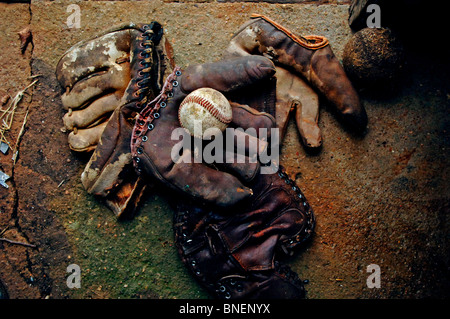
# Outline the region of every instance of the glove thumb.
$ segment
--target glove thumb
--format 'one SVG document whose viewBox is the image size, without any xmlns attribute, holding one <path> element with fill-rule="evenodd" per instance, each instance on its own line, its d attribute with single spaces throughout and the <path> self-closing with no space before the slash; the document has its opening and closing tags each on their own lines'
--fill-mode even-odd
<svg viewBox="0 0 450 319">
<path fill-rule="evenodd" d="M 199 88 L 206 87 L 212 88 L 225 93 L 229 92 L 254 84 L 275 74 L 276 70 L 274 65 L 269 59 L 262 56 L 247 56 L 243 57 L 238 57 L 200 65 L 190 66 L 184 71 L 184 75 L 182 81 L 182 89 L 186 94 Z"/>
</svg>

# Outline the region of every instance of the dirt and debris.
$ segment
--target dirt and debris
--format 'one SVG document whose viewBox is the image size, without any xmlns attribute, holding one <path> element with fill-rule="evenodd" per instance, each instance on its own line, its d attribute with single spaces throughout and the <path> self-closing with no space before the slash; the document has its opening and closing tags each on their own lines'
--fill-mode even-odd
<svg viewBox="0 0 450 319">
<path fill-rule="evenodd" d="M 19 32 L 18 33 L 21 44 L 20 43 L 20 48 L 22 55 L 26 50 L 27 48 L 30 43 L 32 44 L 32 32 L 30 26 L 28 26 Z"/>
<path fill-rule="evenodd" d="M 6 184 L 6 182 L 10 177 L 10 176 L 1 171 L 0 172 L 0 185 L 6 188 L 9 188 L 8 184 Z"/>
<path fill-rule="evenodd" d="M 8 141 L 15 141 L 21 134 L 19 155 L 14 164 L 12 150 L 0 155 L 0 170 L 9 176 L 8 188 L 0 187 L 0 237 L 8 240 L 0 240 L 0 281 L 5 288 L 0 293 L 13 298 L 209 298 L 183 266 L 174 247 L 170 195 L 151 188 L 139 212 L 133 219 L 118 221 L 100 200 L 86 193 L 80 182 L 80 175 L 89 157 L 69 150 L 66 133 L 60 130 L 64 113 L 60 99 L 61 91 L 54 74 L 59 57 L 74 44 L 121 23 L 159 21 L 173 45 L 177 64 L 181 66 L 219 60 L 232 35 L 253 13 L 265 14 L 298 34 L 320 34 L 328 38 L 336 55 L 341 59 L 344 46 L 353 34 L 348 24 L 348 1 L 331 1 L 286 3 L 235 1 L 96 1 L 76 2 L 80 9 L 80 28 L 67 26 L 69 0 L 8 4 L 0 2 L 0 49 L 3 55 L 0 64 L 0 97 L 13 96 L 36 80 L 32 76 L 41 75 L 17 106 L 18 115 L 8 133 Z M 309 154 L 302 145 L 294 123 L 290 123 L 282 150 L 281 161 L 308 198 L 317 218 L 316 233 L 311 243 L 288 261 L 290 265 L 307 283 L 307 298 L 446 298 L 450 297 L 449 220 L 450 197 L 449 184 L 450 115 L 449 64 L 432 50 L 417 52 L 407 45 L 407 65 L 400 87 L 393 96 L 382 98 L 360 94 L 369 116 L 369 126 L 365 136 L 355 136 L 336 120 L 325 101 L 321 101 L 320 124 L 324 142 L 319 152 Z M 67 284 L 67 266 L 78 264 L 81 270 L 81 288 L 70 289 Z M 369 288 L 367 266 L 377 264 L 381 269 L 380 288 Z M 28 25 L 33 33 L 33 42 L 20 55 L 22 44 L 16 35 Z"/>
</svg>

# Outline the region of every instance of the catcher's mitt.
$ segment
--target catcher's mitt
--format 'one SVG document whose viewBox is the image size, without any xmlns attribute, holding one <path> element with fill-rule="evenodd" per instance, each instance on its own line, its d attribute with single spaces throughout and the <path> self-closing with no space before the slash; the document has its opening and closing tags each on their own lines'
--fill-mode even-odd
<svg viewBox="0 0 450 319">
<path fill-rule="evenodd" d="M 280 257 L 293 254 L 294 250 L 311 237 L 315 223 L 313 212 L 300 189 L 281 168 L 274 174 L 261 174 L 248 185 L 255 191 L 251 201 L 242 202 L 231 211 L 184 200 L 176 205 L 175 230 L 176 243 L 183 262 L 189 268 L 201 285 L 217 298 L 264 298 L 277 299 L 282 298 L 291 299 L 304 297 L 305 292 L 301 281 L 296 274 L 280 262 Z"/>
</svg>

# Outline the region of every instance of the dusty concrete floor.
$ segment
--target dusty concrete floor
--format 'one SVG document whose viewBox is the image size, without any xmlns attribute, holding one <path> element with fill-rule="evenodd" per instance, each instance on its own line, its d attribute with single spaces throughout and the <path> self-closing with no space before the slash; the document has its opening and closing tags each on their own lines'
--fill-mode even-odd
<svg viewBox="0 0 450 319">
<path fill-rule="evenodd" d="M 174 47 L 177 63 L 182 66 L 219 59 L 232 34 L 253 12 L 265 14 L 299 34 L 320 34 L 328 37 L 337 56 L 341 58 L 344 46 L 352 34 L 347 23 L 348 5 L 343 1 L 326 4 L 282 4 L 243 2 L 224 3 L 212 1 L 120 1 L 116 2 L 32 1 L 31 4 L 0 4 L 0 51 L 2 55 L 0 62 L 0 96 L 13 95 L 33 81 L 29 77 L 40 75 L 38 84 L 28 90 L 19 106 L 13 128 L 7 135 L 13 143 L 20 130 L 26 109 L 30 112 L 20 144 L 18 162 L 12 166 L 11 151 L 6 155 L 0 154 L 0 169 L 13 177 L 8 181 L 9 189 L 0 188 L 0 237 L 36 245 L 35 249 L 0 241 L 0 278 L 12 298 L 209 298 L 183 267 L 174 248 L 170 197 L 153 189 L 135 219 L 119 222 L 100 201 L 85 193 L 78 178 L 88 158 L 71 152 L 67 146 L 67 135 L 61 131 L 63 114 L 54 70 L 59 57 L 73 44 L 123 22 L 145 22 L 156 20 L 162 23 Z M 288 262 L 302 279 L 309 279 L 307 298 L 402 298 L 449 297 L 449 190 L 448 185 L 449 115 L 448 64 L 422 53 L 410 52 L 408 68 L 397 92 L 387 99 L 361 94 L 369 116 L 369 127 L 365 136 L 354 136 L 337 121 L 323 102 L 320 117 L 324 145 L 316 155 L 305 152 L 293 123 L 289 127 L 282 151 L 282 162 L 304 191 L 317 215 L 316 234 L 311 244 Z M 68 289 L 66 267 L 72 263 L 79 264 L 82 272 L 81 289 Z M 381 270 L 381 288 L 368 289 L 366 282 L 368 264 L 378 264 Z M 81 28 L 67 28 L 67 5 L 77 3 L 81 9 Z M 22 56 L 17 32 L 29 25 L 33 33 L 33 42 Z"/>
</svg>

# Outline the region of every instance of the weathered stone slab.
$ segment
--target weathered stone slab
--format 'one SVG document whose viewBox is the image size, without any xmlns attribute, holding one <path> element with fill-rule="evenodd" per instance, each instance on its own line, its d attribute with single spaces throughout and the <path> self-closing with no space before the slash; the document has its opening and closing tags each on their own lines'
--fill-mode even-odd
<svg viewBox="0 0 450 319">
<path fill-rule="evenodd" d="M 18 10 L 11 6 L 1 12 L 7 23 L 0 26 L 3 59 L 1 74 L 6 84 L 1 89 L 14 92 L 26 82 L 29 75 L 40 75 L 39 84 L 33 92 L 29 116 L 13 181 L 7 181 L 18 193 L 10 198 L 2 197 L 1 232 L 10 215 L 3 214 L 4 207 L 12 207 L 14 220 L 4 236 L 38 245 L 36 250 L 2 243 L 0 259 L 0 276 L 8 288 L 11 297 L 45 298 L 208 298 L 180 263 L 173 242 L 170 198 L 153 189 L 134 220 L 118 222 L 103 203 L 85 193 L 79 179 L 87 158 L 68 150 L 66 133 L 60 131 L 63 113 L 60 101 L 60 90 L 53 71 L 60 56 L 74 44 L 121 23 L 158 21 L 164 25 L 166 34 L 173 44 L 177 63 L 183 67 L 189 64 L 218 60 L 232 35 L 252 13 L 264 14 L 300 35 L 315 34 L 327 36 L 337 56 L 341 57 L 344 45 L 352 34 L 348 24 L 348 5 L 339 1 L 298 3 L 191 1 L 34 1 Z M 320 124 L 324 140 L 323 148 L 316 154 L 308 154 L 302 146 L 294 123 L 290 123 L 283 147 L 281 160 L 308 198 L 317 216 L 316 236 L 299 257 L 291 260 L 291 267 L 310 282 L 307 288 L 309 298 L 395 298 L 448 297 L 446 270 L 448 266 L 448 134 L 448 71 L 431 59 L 419 58 L 411 68 L 408 82 L 395 98 L 383 100 L 362 96 L 369 116 L 369 128 L 365 136 L 354 136 L 342 126 L 321 101 Z M 80 289 L 70 290 L 66 283 L 66 267 L 73 263 L 80 265 L 83 275 Z M 34 45 L 21 57 L 17 33 L 24 25 L 31 24 Z M 380 265 L 382 273 L 381 289 L 367 289 L 368 264 Z M 80 27 L 71 28 L 68 19 L 74 12 L 74 4 L 80 9 Z M 4 280 L 6 274 L 15 274 L 19 280 Z"/>
</svg>

